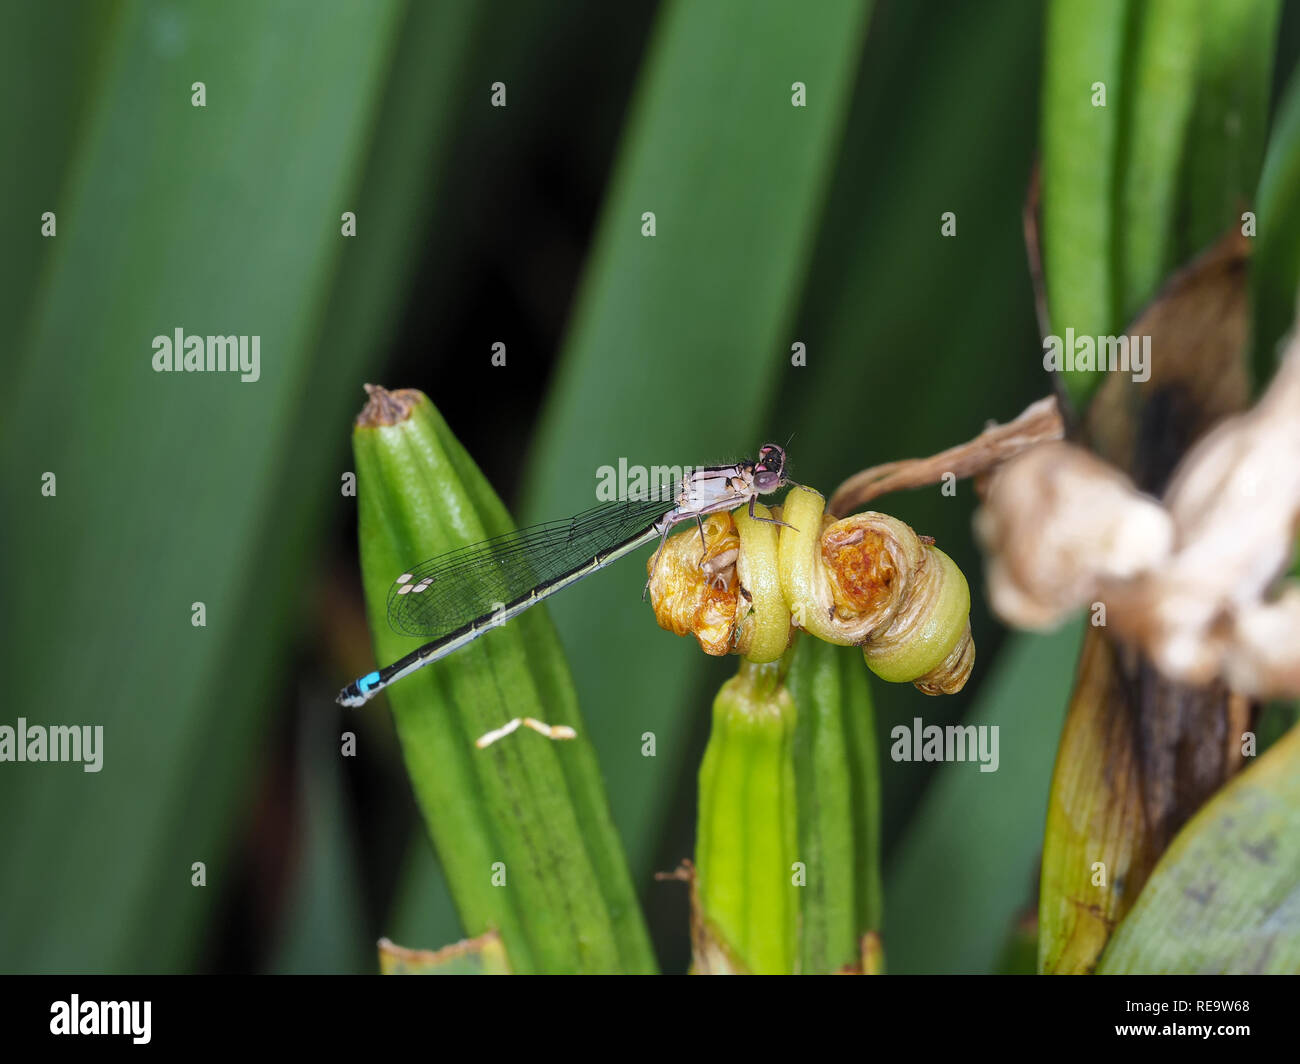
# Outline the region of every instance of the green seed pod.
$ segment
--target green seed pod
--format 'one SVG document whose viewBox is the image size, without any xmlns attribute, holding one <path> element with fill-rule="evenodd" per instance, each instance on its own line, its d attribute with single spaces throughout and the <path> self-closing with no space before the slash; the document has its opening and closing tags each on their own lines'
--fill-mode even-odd
<svg viewBox="0 0 1300 1064">
<path fill-rule="evenodd" d="M 809 638 L 800 638 L 791 652 L 786 684 L 795 703 L 798 717 L 794 746 L 799 832 L 799 859 L 806 868 L 806 885 L 801 889 L 800 970 L 805 973 L 832 973 L 880 965 L 878 955 L 869 965 L 863 954 L 879 951 L 879 943 L 866 937 L 881 928 L 883 894 L 880 864 L 880 792 L 872 704 L 868 678 L 855 651 Z"/>
<path fill-rule="evenodd" d="M 792 750 L 797 715 L 792 698 L 781 682 L 781 665 L 742 662 L 739 672 L 721 688 L 714 704 L 712 732 L 700 773 L 700 795 L 696 854 L 694 970 L 702 974 L 742 973 L 785 974 L 796 972 L 798 911 L 796 790 Z"/>
<path fill-rule="evenodd" d="M 656 967 L 593 754 L 585 739 L 570 675 L 548 616 L 538 607 L 387 690 L 408 773 L 466 931 L 475 936 L 497 929 L 513 972 L 650 972 Z M 419 641 L 395 633 L 387 623 L 387 596 L 394 578 L 419 561 L 509 530 L 513 526 L 503 506 L 423 393 L 368 388 L 371 397 L 352 434 L 357 469 L 361 558 L 368 613 L 378 661 L 390 662 L 415 648 Z M 524 730 L 481 751 L 474 739 L 521 715 L 575 727 L 580 738 L 559 744 Z"/>
</svg>

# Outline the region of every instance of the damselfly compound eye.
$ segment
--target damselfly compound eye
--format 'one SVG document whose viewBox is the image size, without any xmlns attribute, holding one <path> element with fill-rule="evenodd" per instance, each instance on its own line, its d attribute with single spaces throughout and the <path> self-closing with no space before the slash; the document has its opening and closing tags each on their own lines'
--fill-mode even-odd
<svg viewBox="0 0 1300 1064">
<path fill-rule="evenodd" d="M 767 471 L 759 471 L 754 476 L 754 486 L 757 491 L 763 493 L 773 491 L 781 486 L 780 480 L 780 476 L 777 472 Z"/>
<path fill-rule="evenodd" d="M 775 477 L 775 481 L 772 487 L 759 487 L 760 492 L 773 490 L 783 482 L 786 457 L 783 447 L 773 444 L 766 444 L 760 450 L 758 459 L 754 466 L 755 480 L 757 487 L 759 478 L 769 474 Z"/>
</svg>

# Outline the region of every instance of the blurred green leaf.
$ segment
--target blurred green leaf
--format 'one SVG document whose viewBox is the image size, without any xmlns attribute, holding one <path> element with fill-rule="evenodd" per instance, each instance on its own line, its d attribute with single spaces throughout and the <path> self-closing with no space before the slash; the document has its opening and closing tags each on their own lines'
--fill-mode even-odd
<svg viewBox="0 0 1300 1064">
<path fill-rule="evenodd" d="M 1300 729 L 1295 728 L 1218 793 L 1180 832 L 1159 862 L 1132 909 L 1116 931 L 1097 968 L 1102 974 L 1167 973 L 1196 974 L 1229 973 L 1295 974 L 1300 968 L 1300 798 Z"/>
<path fill-rule="evenodd" d="M 575 203 L 602 173 L 609 141 L 582 122 L 544 125 L 579 26 L 610 35 L 609 54 L 636 57 L 649 4 L 607 20 L 589 3 L 343 7 L 44 1 L 6 9 L 0 128 L 16 162 L 0 219 L 6 249 L 0 310 L 11 323 L 15 394 L 0 430 L 6 452 L 0 580 L 9 608 L 3 636 L 15 718 L 109 724 L 104 775 L 18 765 L 1 772 L 0 905 L 39 917 L 0 926 L 0 953 L 17 968 L 189 968 L 233 876 L 227 852 L 266 743 L 263 704 L 282 692 L 293 643 L 314 644 L 311 566 L 339 507 L 345 419 L 399 326 L 413 268 L 424 267 L 417 312 L 432 322 L 452 302 L 486 203 L 459 196 L 486 168 L 509 171 L 528 141 L 546 144 Z M 839 478 L 875 461 L 931 452 L 1011 415 L 1044 390 L 1017 217 L 1032 158 L 1042 13 L 1038 6 L 998 0 L 934 15 L 925 4 L 880 3 L 863 50 L 867 5 L 838 2 L 813 19 L 766 4 L 671 5 L 660 11 L 556 386 L 532 455 L 530 517 L 556 517 L 592 501 L 584 478 L 605 462 L 711 461 L 792 433 L 795 475 L 829 492 Z M 1278 6 L 1273 0 L 1131 5 L 1107 106 L 1134 109 L 1134 128 L 1111 133 L 1113 172 L 1073 141 L 1110 218 L 1076 235 L 1105 245 L 1115 307 L 1236 221 L 1256 183 Z M 723 668 L 659 632 L 636 602 L 644 578 L 627 562 L 559 607 L 639 875 L 668 852 L 654 829 L 691 788 L 680 754 Z M 1295 220 L 1297 92 L 1291 88 L 1258 193 L 1257 340 L 1262 379 L 1295 309 L 1300 229 Z M 280 967 L 341 967 L 353 930 L 329 915 L 354 908 L 348 885 L 319 879 L 351 859 L 339 823 L 319 823 L 339 796 L 317 779 Z M 145 369 L 149 338 L 178 324 L 204 332 L 261 332 L 264 374 L 257 386 L 156 375 Z M 387 931 L 403 942 L 438 945 L 461 933 L 423 837 Z M 998 657 L 999 633 L 973 586 L 978 664 L 967 694 L 938 701 L 892 685 L 876 693 L 879 730 L 922 711 L 931 723 L 958 718 Z M 926 491 L 883 501 L 976 575 L 966 485 L 957 501 Z M 931 772 L 885 760 L 886 835 L 898 839 Z M 1060 33 L 1084 82 L 1067 88 L 1088 104 L 1090 35 Z M 580 79 L 615 117 L 625 104 L 621 83 Z M 510 111 L 486 112 L 487 83 L 509 82 Z M 188 887 L 189 861 L 208 860 L 209 890 Z M 40 499 L 37 478 L 51 468 L 60 475 L 57 499 Z M 909 963 L 893 907 L 890 960 Z M 189 108 L 188 85 L 208 82 L 209 108 Z M 357 211 L 359 237 L 340 239 L 338 214 Z M 208 629 L 187 625 L 190 601 L 209 605 Z M 642 733 L 653 730 L 664 762 L 640 757 Z M 39 237 L 43 209 L 58 210 L 59 237 Z M 439 378 L 464 357 L 434 344 Z M 939 214 L 956 212 L 959 237 L 939 237 Z M 789 107 L 792 81 L 807 83 L 808 108 Z M 658 236 L 640 237 L 641 211 L 657 211 Z M 788 365 L 793 342 L 807 343 L 808 367 Z M 626 669 L 651 678 L 626 698 Z"/>
<path fill-rule="evenodd" d="M 1297 313 L 1297 291 L 1300 286 L 1300 68 L 1293 72 L 1275 118 L 1256 198 L 1258 241 L 1252 271 L 1255 305 L 1253 364 L 1256 388 L 1261 390 L 1271 378 L 1280 353 L 1281 342 L 1291 329 Z"/>
<path fill-rule="evenodd" d="M 1052 330 L 1062 336 L 1069 327 L 1081 336 L 1113 334 L 1119 319 L 1115 204 L 1117 164 L 1123 136 L 1122 123 L 1129 87 L 1125 80 L 1124 55 L 1129 14 L 1137 9 L 1120 0 L 1049 0 L 1044 45 L 1041 127 L 1041 234 L 1043 271 Z M 1096 374 L 1078 371 L 1061 374 L 1075 405 L 1083 404 L 1097 384 Z"/>
<path fill-rule="evenodd" d="M 229 825 L 256 764 L 266 687 L 280 647 L 264 637 L 290 613 L 292 597 L 267 594 L 258 548 L 284 512 L 274 455 L 283 448 L 313 449 L 310 440 L 292 437 L 294 401 L 305 385 L 333 265 L 342 253 L 338 206 L 350 198 L 398 25 L 398 5 L 309 5 L 134 3 L 102 45 L 60 200 L 59 236 L 32 306 L 20 378 L 2 429 L 9 464 L 2 509 L 25 517 L 7 530 L 3 563 L 9 606 L 0 659 L 11 676 L 11 703 L 33 720 L 104 725 L 105 768 L 95 775 L 45 765 L 0 775 L 0 799 L 9 813 L 0 826 L 0 906 L 32 916 L 0 927 L 0 952 L 19 970 L 171 970 L 193 966 L 201 927 L 232 878 L 227 859 Z M 261 336 L 261 379 L 153 372 L 151 339 L 180 327 L 189 332 Z M 41 474 L 58 474 L 58 496 L 40 496 Z M 193 81 L 207 83 L 207 107 L 190 106 Z M 190 886 L 194 861 L 207 863 L 207 888 Z M 195 601 L 206 604 L 206 628 L 190 624 Z"/>
<path fill-rule="evenodd" d="M 1184 206 L 1181 221 L 1172 234 L 1176 242 L 1173 262 L 1186 262 L 1215 241 L 1229 227 L 1241 224 L 1241 212 L 1249 207 L 1259 178 L 1267 137 L 1269 98 L 1281 7 L 1279 0 L 1200 0 L 1201 20 L 1195 87 L 1196 99 L 1184 148 L 1182 174 Z"/>
<path fill-rule="evenodd" d="M 982 772 L 976 763 L 943 764 L 887 868 L 885 940 L 893 973 L 985 973 L 993 970 L 1018 914 L 1032 898 L 1035 860 L 1040 846 L 1054 750 L 1058 741 L 1082 629 L 1077 621 L 1050 635 L 1015 635 L 1005 648 L 963 724 L 999 728 L 999 764 L 996 772 Z"/>
<path fill-rule="evenodd" d="M 1281 700 L 1267 703 L 1262 707 L 1256 726 L 1259 752 L 1263 752 L 1280 739 L 1300 720 L 1300 702 L 1293 700 Z"/>
<path fill-rule="evenodd" d="M 1021 916 L 1017 921 L 1005 940 L 1003 948 L 994 968 L 994 973 L 1002 975 L 1033 975 L 1037 974 L 1038 942 L 1036 913 L 1030 912 Z"/>
<path fill-rule="evenodd" d="M 14 367 L 26 351 L 18 337 L 29 320 L 28 308 L 58 244 L 58 238 L 42 236 L 42 215 L 48 211 L 56 214 L 56 231 L 66 232 L 65 197 L 71 164 L 93 97 L 91 89 L 101 75 L 99 67 L 122 20 L 124 4 L 117 2 L 87 3 L 83 0 L 49 0 L 43 3 L 8 3 L 0 14 L 0 112 L 0 139 L 11 161 L 6 177 L 6 193 L 0 200 L 0 246 L 6 250 L 0 258 L 0 321 L 7 325 Z"/>
<path fill-rule="evenodd" d="M 385 925 L 385 932 L 397 941 L 424 944 L 431 948 L 450 942 L 460 931 L 462 925 L 426 830 L 413 835 L 397 879 L 397 888 L 392 901 L 389 923 Z"/>
<path fill-rule="evenodd" d="M 1128 323 L 1158 288 L 1171 264 L 1180 172 L 1196 90 L 1197 55 L 1202 29 L 1202 7 L 1184 0 L 1140 0 L 1129 9 L 1128 45 L 1131 57 L 1124 75 L 1123 94 L 1107 101 L 1122 116 L 1117 171 L 1120 185 L 1114 229 L 1118 239 L 1116 268 L 1118 288 L 1116 309 L 1121 323 Z M 1057 113 L 1049 109 L 1043 115 L 1048 125 L 1055 122 Z M 1060 59 L 1060 52 L 1049 53 L 1048 65 Z"/>
<path fill-rule="evenodd" d="M 311 707 L 317 712 L 304 714 L 298 746 L 298 807 L 302 820 L 295 849 L 298 859 L 285 906 L 286 924 L 269 968 L 274 971 L 291 974 L 341 974 L 367 970 L 369 944 L 362 904 L 362 868 L 345 793 L 339 740 L 330 725 L 334 722 L 325 707 Z"/>
<path fill-rule="evenodd" d="M 1051 0 L 1044 55 L 1041 218 L 1043 267 L 1052 327 L 1057 334 L 1112 335 L 1129 324 L 1173 269 L 1204 249 L 1230 227 L 1240 224 L 1239 213 L 1253 188 L 1261 156 L 1278 13 L 1277 0 L 1142 0 L 1128 5 L 1117 0 Z M 1064 382 L 1076 405 L 1083 405 L 1104 377 L 1099 372 L 1065 371 Z"/>
</svg>

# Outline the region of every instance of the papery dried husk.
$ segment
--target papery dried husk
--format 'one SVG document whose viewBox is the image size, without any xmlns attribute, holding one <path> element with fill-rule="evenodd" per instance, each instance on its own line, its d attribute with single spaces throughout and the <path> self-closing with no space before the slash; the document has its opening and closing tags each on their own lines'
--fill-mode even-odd
<svg viewBox="0 0 1300 1064">
<path fill-rule="evenodd" d="M 1097 596 L 1100 583 L 1108 579 L 1132 579 L 1161 564 L 1169 555 L 1174 539 L 1173 523 L 1157 502 L 1138 492 L 1126 476 L 1081 448 L 1065 443 L 1045 443 L 1019 456 L 994 472 L 984 505 L 976 514 L 975 531 L 988 556 L 988 593 L 998 615 L 1023 628 L 1050 628 L 1060 623 L 1072 611 Z"/>
<path fill-rule="evenodd" d="M 1201 687 L 1223 677 L 1235 691 L 1254 697 L 1289 696 L 1300 690 L 1300 611 L 1290 600 L 1296 584 L 1282 580 L 1300 525 L 1300 346 L 1294 346 L 1255 409 L 1224 421 L 1199 440 L 1175 470 L 1162 504 L 1139 492 L 1123 473 L 1077 446 L 1047 443 L 1012 460 L 994 474 L 985 504 L 976 517 L 976 530 L 988 554 L 989 596 L 1000 617 L 1021 627 L 1049 627 L 1078 607 L 1104 602 L 1110 626 L 1141 649 L 1171 681 Z"/>
</svg>

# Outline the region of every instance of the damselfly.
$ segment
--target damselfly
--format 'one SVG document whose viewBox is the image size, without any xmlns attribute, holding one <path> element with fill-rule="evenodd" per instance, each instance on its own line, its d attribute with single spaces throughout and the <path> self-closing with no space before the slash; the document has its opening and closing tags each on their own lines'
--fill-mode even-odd
<svg viewBox="0 0 1300 1064">
<path fill-rule="evenodd" d="M 388 621 L 398 633 L 430 639 L 426 644 L 392 664 L 357 679 L 341 691 L 336 701 L 345 706 L 360 706 L 390 684 L 455 651 L 551 595 L 654 540 L 664 542 L 674 525 L 695 520 L 703 537 L 703 516 L 748 505 L 751 517 L 758 497 L 778 490 L 787 483 L 783 447 L 764 444 L 756 460 L 695 470 L 661 497 L 603 503 L 567 519 L 524 528 L 435 557 L 398 576 L 388 595 Z"/>
</svg>

